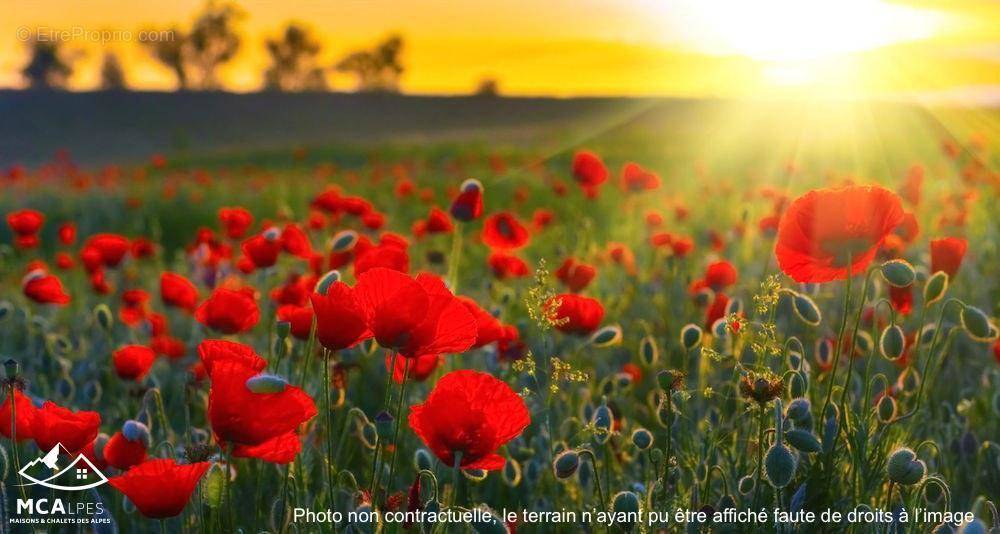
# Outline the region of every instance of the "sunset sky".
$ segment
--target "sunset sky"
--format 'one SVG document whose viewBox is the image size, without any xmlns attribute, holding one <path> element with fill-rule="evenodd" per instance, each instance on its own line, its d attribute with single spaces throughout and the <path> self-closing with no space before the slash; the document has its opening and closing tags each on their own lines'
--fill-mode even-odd
<svg viewBox="0 0 1000 534">
<path fill-rule="evenodd" d="M 392 31 L 405 37 L 403 91 L 417 93 L 468 93 L 486 76 L 498 79 L 503 93 L 523 95 L 637 95 L 769 97 L 800 93 L 839 96 L 918 96 L 944 99 L 996 99 L 1000 103 L 1000 2 L 987 0 L 842 0 L 826 2 L 795 0 L 726 1 L 722 0 L 510 0 L 500 2 L 441 0 L 261 0 L 239 2 L 247 15 L 238 25 L 245 38 L 238 56 L 222 70 L 226 89 L 248 92 L 259 88 L 268 60 L 263 44 L 289 21 L 303 21 L 324 42 L 323 61 L 331 65 L 348 51 L 371 44 Z M 26 60 L 24 44 L 17 39 L 21 28 L 137 30 L 150 27 L 187 26 L 204 3 L 200 0 L 176 0 L 153 5 L 125 0 L 7 0 L 0 26 L 0 87 L 20 87 L 20 69 Z M 135 43 L 117 42 L 106 45 L 121 56 L 132 88 L 169 90 L 175 88 L 171 74 Z M 78 55 L 72 89 L 95 88 L 103 46 L 76 40 L 66 47 Z M 330 82 L 334 89 L 351 90 L 351 79 L 330 73 Z"/>
</svg>

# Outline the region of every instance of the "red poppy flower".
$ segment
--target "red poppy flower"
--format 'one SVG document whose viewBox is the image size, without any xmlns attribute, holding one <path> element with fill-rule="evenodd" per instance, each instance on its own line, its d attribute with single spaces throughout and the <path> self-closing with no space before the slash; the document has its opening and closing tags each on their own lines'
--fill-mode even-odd
<svg viewBox="0 0 1000 534">
<path fill-rule="evenodd" d="M 457 220 L 464 222 L 468 222 L 476 219 L 481 216 L 483 209 L 483 188 L 481 183 L 474 179 L 464 181 L 458 194 L 453 201 L 450 208 L 450 214 Z"/>
<path fill-rule="evenodd" d="M 61 306 L 69 303 L 71 298 L 64 290 L 61 282 L 56 276 L 49 274 L 42 269 L 34 269 L 25 276 L 22 281 L 22 290 L 25 296 L 35 302 L 41 304 L 53 304 Z"/>
<path fill-rule="evenodd" d="M 529 413 L 522 399 L 504 382 L 484 373 L 470 370 L 460 370 L 448 374 L 440 379 L 423 404 L 411 406 L 408 421 L 410 426 L 427 446 L 445 465 L 454 466 L 456 455 L 461 454 L 460 468 L 468 469 L 498 470 L 504 467 L 505 459 L 496 453 L 499 448 L 522 433 L 530 422 Z"/>
<path fill-rule="evenodd" d="M 69 254 L 65 252 L 58 252 L 55 257 L 56 258 L 55 262 L 57 267 L 62 270 L 68 270 L 73 268 L 75 264 L 73 257 Z"/>
<path fill-rule="evenodd" d="M 287 253 L 302 259 L 309 259 L 313 254 L 312 246 L 308 236 L 302 228 L 296 224 L 288 223 L 284 228 L 281 234 L 281 240 L 283 248 Z"/>
<path fill-rule="evenodd" d="M 280 305 L 286 305 L 305 306 L 309 301 L 309 297 L 313 290 L 317 281 L 317 277 L 310 275 L 303 275 L 295 273 L 288 276 L 285 284 L 273 289 L 269 295 L 274 302 Z"/>
<path fill-rule="evenodd" d="M 686 257 L 694 248 L 694 242 L 690 237 L 684 236 L 674 236 L 670 241 L 669 245 L 674 256 L 680 258 Z"/>
<path fill-rule="evenodd" d="M 8 225 L 14 234 L 18 236 L 32 236 L 38 233 L 43 225 L 45 220 L 45 215 L 37 210 L 27 209 L 23 209 L 6 214 L 6 220 Z"/>
<path fill-rule="evenodd" d="M 736 269 L 729 261 L 721 260 L 710 264 L 706 269 L 704 279 L 705 285 L 715 291 L 720 291 L 736 283 L 738 276 Z"/>
<path fill-rule="evenodd" d="M 243 238 L 247 231 L 252 225 L 254 221 L 253 215 L 247 210 L 241 207 L 224 207 L 219 209 L 218 218 L 224 229 L 227 236 L 231 239 L 239 239 Z"/>
<path fill-rule="evenodd" d="M 178 359 L 183 357 L 186 352 L 186 347 L 183 341 L 174 337 L 167 335 L 156 335 L 150 341 L 149 346 L 156 354 L 165 356 L 172 359 Z"/>
<path fill-rule="evenodd" d="M 559 324 L 555 327 L 562 332 L 577 335 L 588 335 L 597 329 L 604 317 L 604 309 L 600 302 L 594 299 L 573 294 L 561 294 L 553 297 L 545 304 L 547 308 L 553 306 L 555 301 L 559 301 L 559 306 L 555 309 L 554 318 Z"/>
<path fill-rule="evenodd" d="M 359 252 L 356 247 L 356 257 L 354 262 L 353 271 L 355 277 L 359 278 L 365 273 L 372 269 L 381 268 L 389 269 L 404 273 L 409 272 L 409 257 L 406 249 L 395 244 L 381 243 L 380 244 Z"/>
<path fill-rule="evenodd" d="M 520 360 L 525 354 L 526 347 L 524 342 L 520 338 L 520 334 L 516 327 L 512 325 L 504 325 L 504 336 L 497 344 L 497 352 L 498 358 L 502 361 L 511 361 Z"/>
<path fill-rule="evenodd" d="M 330 285 L 325 295 L 313 293 L 310 297 L 316 317 L 316 336 L 320 343 L 329 350 L 335 351 L 351 347 L 363 340 L 371 337 L 372 333 L 367 322 L 367 315 L 356 295 L 356 291 L 342 282 L 338 281 Z"/>
<path fill-rule="evenodd" d="M 907 315 L 912 312 L 913 298 L 912 283 L 911 285 L 904 287 L 889 286 L 889 291 L 890 301 L 894 309 L 899 313 L 903 315 Z"/>
<path fill-rule="evenodd" d="M 575 293 L 580 291 L 586 287 L 593 279 L 597 274 L 596 268 L 592 265 L 576 261 L 574 258 L 567 258 L 555 272 L 557 278 L 568 287 L 569 291 Z"/>
<path fill-rule="evenodd" d="M 516 250 L 526 245 L 530 241 L 530 236 L 526 228 L 519 222 L 515 216 L 507 212 L 500 212 L 486 218 L 481 236 L 484 243 L 491 248 L 497 250 Z"/>
<path fill-rule="evenodd" d="M 199 481 L 211 465 L 208 461 L 189 464 L 177 464 L 173 459 L 151 459 L 136 466 L 119 476 L 109 479 L 109 484 L 126 496 L 136 507 L 143 516 L 153 519 L 162 519 L 179 515 L 187 504 Z"/>
<path fill-rule="evenodd" d="M 634 192 L 657 189 L 660 185 L 660 179 L 658 175 L 644 169 L 638 164 L 630 162 L 625 164 L 622 170 L 621 185 L 622 189 L 628 192 Z"/>
<path fill-rule="evenodd" d="M 217 288 L 196 310 L 195 317 L 200 323 L 223 334 L 230 335 L 248 331 L 254 327 L 259 320 L 259 310 L 253 296 L 253 291 L 248 288 L 241 290 L 234 290 L 223 288 Z"/>
<path fill-rule="evenodd" d="M 49 451 L 59 443 L 68 451 L 74 454 L 80 451 L 95 439 L 99 431 L 101 417 L 97 412 L 89 411 L 74 412 L 66 408 L 61 407 L 50 401 L 46 401 L 41 408 L 36 411 L 32 426 L 31 435 L 40 450 Z"/>
<path fill-rule="evenodd" d="M 555 216 L 551 211 L 543 208 L 539 208 L 533 213 L 532 220 L 532 225 L 535 231 L 538 232 L 549 226 L 554 220 Z"/>
<path fill-rule="evenodd" d="M 705 323 L 704 326 L 705 330 L 711 331 L 713 324 L 719 319 L 725 316 L 730 300 L 727 295 L 721 292 L 717 292 L 715 295 L 713 300 L 706 311 Z"/>
<path fill-rule="evenodd" d="M 198 347 L 199 359 L 203 365 L 206 374 L 210 377 L 216 364 L 222 362 L 235 362 L 241 366 L 248 367 L 256 371 L 261 371 L 267 366 L 267 362 L 255 353 L 252 348 L 244 344 L 223 340 L 203 340 Z"/>
<path fill-rule="evenodd" d="M 402 273 L 382 268 L 375 268 L 362 274 L 353 290 L 366 314 L 366 321 L 374 336 L 382 347 L 394 350 L 406 357 L 413 357 L 430 353 L 439 354 L 464 352 L 475 342 L 477 333 L 476 319 L 466 308 L 445 286 L 442 280 L 434 275 L 422 273 L 414 279 Z"/>
<path fill-rule="evenodd" d="M 75 223 L 71 222 L 65 222 L 58 229 L 58 236 L 61 243 L 65 245 L 71 245 L 76 241 L 77 235 L 77 228 Z"/>
<path fill-rule="evenodd" d="M 852 274 L 863 272 L 874 257 L 886 237 L 904 219 L 900 200 L 894 193 L 878 186 L 848 186 L 843 188 L 813 190 L 794 200 L 785 212 L 780 223 L 775 253 L 781 270 L 798 282 L 815 283 L 843 279 Z"/>
<path fill-rule="evenodd" d="M 401 384 L 403 380 L 404 372 L 406 372 L 407 379 L 421 382 L 427 379 L 437 368 L 443 361 L 443 357 L 438 354 L 426 354 L 411 358 L 403 358 L 399 357 L 395 358 L 395 366 L 391 373 L 394 381 Z M 385 360 L 385 366 L 388 371 L 392 363 L 392 355 L 386 355 Z"/>
<path fill-rule="evenodd" d="M 472 348 L 479 348 L 500 340 L 505 336 L 504 326 L 498 319 L 488 312 L 480 307 L 473 299 L 463 296 L 458 296 L 457 298 L 475 318 L 477 323 L 477 336 Z"/>
<path fill-rule="evenodd" d="M 131 245 L 128 239 L 121 235 L 115 234 L 102 233 L 91 236 L 84 245 L 81 255 L 85 264 L 90 264 L 87 257 L 88 252 L 101 264 L 108 268 L 112 268 L 118 266 L 130 249 Z"/>
<path fill-rule="evenodd" d="M 153 350 L 148 347 L 139 345 L 129 345 L 116 350 L 113 354 L 113 362 L 117 375 L 121 378 L 129 380 L 141 381 L 150 370 L 155 359 L 155 354 Z"/>
<path fill-rule="evenodd" d="M 595 194 L 599 186 L 606 181 L 609 174 L 607 168 L 601 159 L 594 153 L 587 151 L 583 151 L 575 153 L 572 165 L 572 171 L 574 179 L 580 184 L 589 195 Z"/>
<path fill-rule="evenodd" d="M 622 243 L 612 242 L 607 242 L 607 253 L 612 262 L 623 267 L 628 274 L 634 276 L 637 272 L 635 264 L 635 257 L 633 251 L 626 245 Z"/>
<path fill-rule="evenodd" d="M 242 243 L 241 249 L 245 257 L 248 258 L 255 268 L 267 268 L 273 266 L 277 262 L 279 255 L 284 248 L 281 238 L 281 233 L 279 229 L 272 227 L 261 233 L 249 238 Z"/>
<path fill-rule="evenodd" d="M 500 279 L 515 278 L 528 276 L 530 271 L 528 265 L 521 259 L 513 255 L 500 252 L 492 252 L 489 256 L 487 261 L 495 276 Z"/>
<path fill-rule="evenodd" d="M 36 418 L 38 410 L 29 397 L 14 387 L 14 411 L 17 418 L 13 428 L 18 441 L 33 439 L 34 422 Z M 12 412 L 10 404 L 10 395 L 6 394 L 3 402 L 0 406 L 0 434 L 10 439 L 12 429 L 11 418 Z"/>
<path fill-rule="evenodd" d="M 449 233 L 453 231 L 454 226 L 447 213 L 436 207 L 432 207 L 426 220 L 425 229 L 427 233 Z"/>
<path fill-rule="evenodd" d="M 132 257 L 139 259 L 154 257 L 155 253 L 155 244 L 147 238 L 143 237 L 140 237 L 133 240 L 131 244 L 130 250 Z"/>
<path fill-rule="evenodd" d="M 123 435 L 121 430 L 112 435 L 102 450 L 102 454 L 105 461 L 109 466 L 122 470 L 126 470 L 143 462 L 147 456 L 147 449 L 145 444 L 141 439 L 131 440 Z"/>
<path fill-rule="evenodd" d="M 942 271 L 949 275 L 949 278 L 954 278 L 960 268 L 969 243 L 964 239 L 953 237 L 947 237 L 945 238 L 935 239 L 930 241 L 931 264 L 931 273 Z"/>
<path fill-rule="evenodd" d="M 296 338 L 302 340 L 308 340 L 312 328 L 313 310 L 311 306 L 300 306 L 292 304 L 278 306 L 276 314 L 279 321 L 289 322 L 290 328 L 290 333 Z"/>
<path fill-rule="evenodd" d="M 198 291 L 196 286 L 189 280 L 183 276 L 172 272 L 165 272 L 161 275 L 160 282 L 160 292 L 163 303 L 168 306 L 173 306 L 186 310 L 190 312 L 194 312 L 198 305 Z"/>
<path fill-rule="evenodd" d="M 291 456 L 281 455 L 279 463 L 288 463 L 302 447 L 295 430 L 317 414 L 313 400 L 302 389 L 288 384 L 278 377 L 259 374 L 258 370 L 238 360 L 225 359 L 214 361 L 210 368 L 206 366 L 211 383 L 208 405 L 208 415 L 213 431 L 220 441 L 235 444 L 235 454 L 255 457 L 268 456 L 268 461 L 275 461 L 275 450 L 288 451 L 291 445 Z"/>
</svg>

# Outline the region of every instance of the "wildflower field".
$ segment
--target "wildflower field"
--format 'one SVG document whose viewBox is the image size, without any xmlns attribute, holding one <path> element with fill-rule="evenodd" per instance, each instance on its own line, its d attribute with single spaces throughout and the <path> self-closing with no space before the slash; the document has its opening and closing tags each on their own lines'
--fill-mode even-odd
<svg viewBox="0 0 1000 534">
<path fill-rule="evenodd" d="M 688 120 L 674 129 L 683 145 L 638 126 L 589 140 L 566 137 L 558 151 L 519 145 L 455 144 L 342 148 L 312 147 L 205 157 L 153 154 L 145 161 L 102 166 L 77 165 L 66 151 L 41 166 L 9 165 L 0 178 L 0 349 L 5 371 L 0 415 L 3 530 L 118 532 L 1000 532 L 1000 381 L 997 139 L 971 129 L 958 135 L 897 127 L 890 142 L 852 160 L 859 133 L 820 133 L 800 152 L 785 141 L 799 134 L 744 132 L 684 139 Z M 14 518 L 47 518 L 58 500 L 67 524 L 19 523 Z"/>
</svg>

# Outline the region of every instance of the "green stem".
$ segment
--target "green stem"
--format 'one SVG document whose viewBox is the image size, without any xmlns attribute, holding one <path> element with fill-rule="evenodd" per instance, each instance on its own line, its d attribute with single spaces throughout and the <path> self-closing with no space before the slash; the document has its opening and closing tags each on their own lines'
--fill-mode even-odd
<svg viewBox="0 0 1000 534">
<path fill-rule="evenodd" d="M 400 427 L 402 416 L 402 412 L 408 378 L 408 374 L 410 363 L 410 358 L 404 358 L 404 371 L 400 388 L 399 398 L 397 404 L 395 418 L 396 416 L 393 438 L 394 449 L 392 454 L 388 479 L 386 484 L 392 484 L 396 461 L 399 450 L 401 448 L 398 440 Z M 394 373 L 394 369 L 390 372 Z"/>
</svg>

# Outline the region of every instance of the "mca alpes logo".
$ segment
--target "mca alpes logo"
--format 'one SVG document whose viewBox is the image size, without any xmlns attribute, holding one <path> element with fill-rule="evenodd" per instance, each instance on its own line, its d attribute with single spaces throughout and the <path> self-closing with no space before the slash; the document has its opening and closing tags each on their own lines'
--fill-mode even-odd
<svg viewBox="0 0 1000 534">
<path fill-rule="evenodd" d="M 19 475 L 28 482 L 20 485 L 25 486 L 39 485 L 56 490 L 73 491 L 85 490 L 99 486 L 107 482 L 105 475 L 83 454 L 78 454 L 67 466 L 60 468 L 59 463 L 60 453 L 64 452 L 66 456 L 72 458 L 72 454 L 58 442 L 50 451 L 26 464 L 18 471 Z"/>
</svg>

